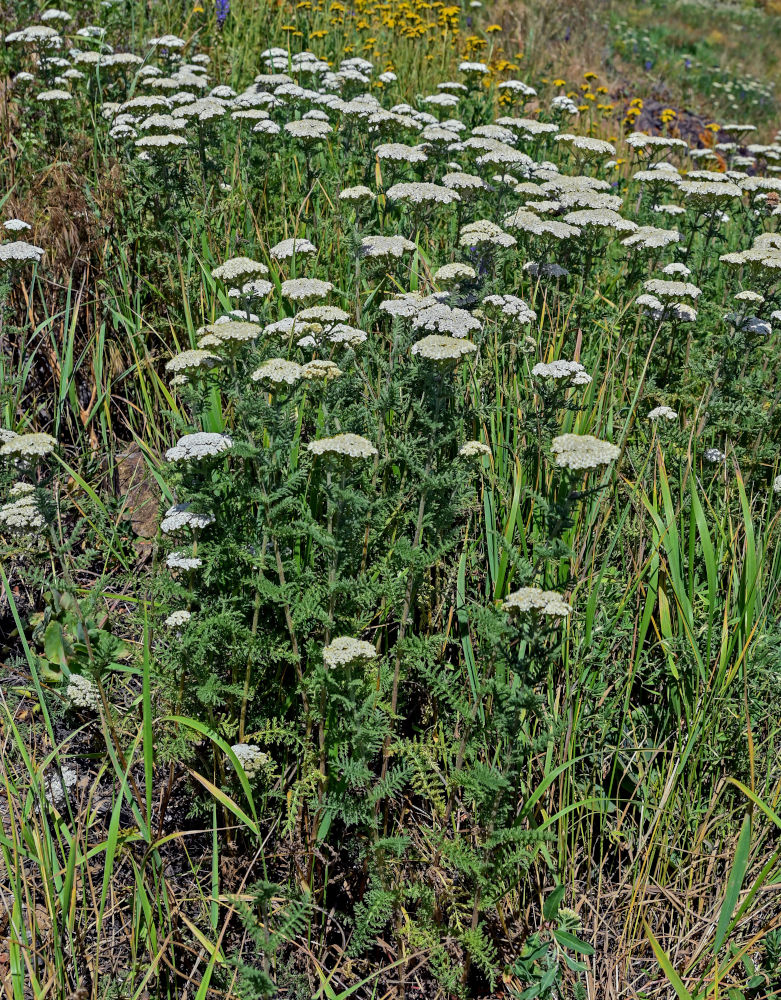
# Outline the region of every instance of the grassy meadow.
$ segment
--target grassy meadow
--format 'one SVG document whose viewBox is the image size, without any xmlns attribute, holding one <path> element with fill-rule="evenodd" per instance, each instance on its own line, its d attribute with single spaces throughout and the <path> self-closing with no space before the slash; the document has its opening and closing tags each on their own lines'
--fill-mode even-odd
<svg viewBox="0 0 781 1000">
<path fill-rule="evenodd" d="M 683 0 L 493 3 L 410 0 L 60 0 L 63 9 L 17 0 L 0 8 L 0 997 L 10 1000 L 415 1000 L 764 1000 L 781 995 L 781 118 L 776 94 L 781 52 L 781 4 Z"/>
</svg>

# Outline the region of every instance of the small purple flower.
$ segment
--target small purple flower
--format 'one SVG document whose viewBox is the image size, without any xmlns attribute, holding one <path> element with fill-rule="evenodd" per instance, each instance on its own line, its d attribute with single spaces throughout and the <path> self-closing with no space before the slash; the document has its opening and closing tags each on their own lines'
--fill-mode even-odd
<svg viewBox="0 0 781 1000">
<path fill-rule="evenodd" d="M 644 65 L 646 70 L 650 70 L 651 69 L 653 65 L 653 61 L 650 59 L 646 59 Z"/>
<path fill-rule="evenodd" d="M 218 28 L 222 28 L 222 27 L 230 12 L 230 0 L 216 0 L 216 19 Z"/>
<path fill-rule="evenodd" d="M 472 18 L 473 17 L 469 16 L 466 19 L 466 26 L 471 28 L 472 24 Z"/>
<path fill-rule="evenodd" d="M 692 60 L 688 58 L 686 58 L 685 63 L 685 67 L 687 70 L 691 68 L 692 64 Z"/>
</svg>

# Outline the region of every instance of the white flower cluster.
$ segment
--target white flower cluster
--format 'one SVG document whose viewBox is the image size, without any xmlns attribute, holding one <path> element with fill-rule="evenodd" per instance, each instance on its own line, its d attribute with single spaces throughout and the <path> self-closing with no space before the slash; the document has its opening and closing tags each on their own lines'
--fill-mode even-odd
<svg viewBox="0 0 781 1000">
<path fill-rule="evenodd" d="M 375 647 L 367 641 L 343 636 L 333 639 L 323 650 L 323 660 L 326 667 L 331 669 L 361 666 L 376 658 L 377 654 Z"/>
<path fill-rule="evenodd" d="M 375 199 L 375 195 L 369 188 L 364 185 L 358 185 L 352 187 L 346 188 L 341 191 L 339 195 L 339 200 L 342 201 L 358 203 L 366 202 L 370 202 Z"/>
<path fill-rule="evenodd" d="M 169 554 L 166 560 L 166 565 L 172 569 L 179 569 L 189 571 L 201 568 L 203 562 L 201 558 L 196 556 L 188 556 L 185 552 L 181 551 L 175 551 Z"/>
<path fill-rule="evenodd" d="M 215 521 L 213 514 L 203 514 L 195 512 L 187 502 L 174 505 L 166 512 L 160 526 L 162 533 L 167 534 L 176 532 L 188 527 L 198 530 L 203 529 Z"/>
<path fill-rule="evenodd" d="M 621 241 L 622 245 L 629 247 L 635 247 L 645 250 L 650 250 L 663 248 L 680 240 L 680 233 L 676 230 L 670 230 L 649 226 L 640 226 L 635 232 Z"/>
<path fill-rule="evenodd" d="M 461 197 L 456 190 L 441 185 L 424 182 L 404 182 L 392 186 L 386 193 L 387 198 L 392 202 L 407 202 L 418 205 L 423 204 L 439 204 L 448 205 L 460 201 Z"/>
<path fill-rule="evenodd" d="M 423 359 L 439 365 L 448 366 L 477 351 L 476 345 L 469 340 L 435 334 L 423 338 L 412 345 L 411 353 Z"/>
<path fill-rule="evenodd" d="M 360 256 L 372 258 L 388 258 L 399 259 L 406 252 L 410 252 L 416 249 L 415 244 L 410 240 L 399 235 L 387 236 L 374 236 L 370 235 L 362 237 L 360 248 Z"/>
<path fill-rule="evenodd" d="M 170 462 L 187 461 L 195 461 L 215 456 L 229 449 L 234 445 L 230 436 L 223 433 L 198 432 L 186 435 L 179 439 L 176 445 L 166 451 L 166 460 Z"/>
<path fill-rule="evenodd" d="M 525 209 L 519 209 L 504 218 L 504 225 L 511 229 L 515 229 L 533 236 L 543 237 L 547 236 L 557 240 L 566 240 L 580 236 L 581 230 L 579 226 L 567 221 L 541 219 L 532 212 Z"/>
<path fill-rule="evenodd" d="M 180 627 L 187 624 L 190 620 L 192 616 L 190 612 L 184 609 L 180 609 L 171 613 L 165 620 L 164 624 L 169 627 Z"/>
<path fill-rule="evenodd" d="M 444 303 L 437 302 L 418 311 L 411 322 L 414 329 L 430 330 L 457 338 L 465 338 L 472 332 L 481 330 L 481 324 L 479 320 L 466 310 L 449 306 Z"/>
<path fill-rule="evenodd" d="M 601 465 L 608 465 L 615 461 L 620 455 L 620 447 L 590 435 L 582 435 L 567 433 L 553 439 L 551 447 L 556 465 L 576 471 L 596 468 Z"/>
<path fill-rule="evenodd" d="M 260 336 L 262 329 L 258 324 L 252 322 L 240 320 L 234 320 L 230 317 L 223 318 L 199 330 L 198 348 L 202 350 L 212 348 L 232 347 L 255 340 Z"/>
<path fill-rule="evenodd" d="M 208 370 L 221 362 L 219 356 L 205 349 L 192 349 L 180 352 L 168 361 L 165 366 L 166 371 L 174 373 L 191 372 L 202 368 Z"/>
<path fill-rule="evenodd" d="M 592 378 L 586 371 L 583 365 L 577 362 L 563 359 L 559 359 L 549 363 L 536 363 L 532 369 L 532 375 L 536 377 L 555 381 L 566 380 L 572 386 L 588 385 L 592 382 Z"/>
<path fill-rule="evenodd" d="M 269 252 L 270 256 L 276 260 L 282 261 L 295 257 L 312 255 L 317 253 L 317 248 L 309 240 L 302 238 L 290 238 L 281 241 L 272 247 Z"/>
<path fill-rule="evenodd" d="M 259 747 L 253 744 L 243 743 L 232 745 L 231 749 L 238 761 L 247 777 L 252 778 L 262 770 L 264 765 L 268 763 L 269 759 L 268 755 L 262 751 Z"/>
<path fill-rule="evenodd" d="M 590 227 L 596 229 L 613 229 L 619 232 L 635 232 L 638 228 L 636 223 L 623 217 L 616 211 L 609 209 L 581 209 L 566 214 L 563 218 L 564 223 L 577 227 Z"/>
<path fill-rule="evenodd" d="M 479 441 L 475 440 L 471 440 L 464 443 L 459 449 L 458 455 L 465 458 L 480 458 L 484 456 L 490 457 L 492 453 L 490 447 Z"/>
<path fill-rule="evenodd" d="M 580 135 L 575 135 L 568 133 L 561 133 L 555 136 L 555 141 L 564 143 L 574 150 L 582 156 L 616 156 L 616 148 L 609 142 L 591 137 Z"/>
<path fill-rule="evenodd" d="M 318 141 L 326 138 L 333 130 L 332 126 L 324 121 L 309 119 L 302 119 L 286 122 L 283 129 L 292 137 L 299 140 L 305 140 Z"/>
<path fill-rule="evenodd" d="M 44 526 L 45 522 L 37 503 L 34 487 L 25 483 L 16 483 L 9 492 L 10 501 L 0 507 L 0 526 L 12 531 L 24 534 L 37 531 Z"/>
<path fill-rule="evenodd" d="M 480 247 L 488 244 L 503 248 L 510 248 L 515 246 L 517 242 L 513 236 L 503 231 L 501 227 L 489 220 L 482 219 L 463 225 L 460 232 L 459 243 L 460 247 Z"/>
<path fill-rule="evenodd" d="M 100 694 L 95 683 L 83 675 L 72 673 L 66 688 L 66 696 L 74 707 L 98 713 L 101 706 Z"/>
<path fill-rule="evenodd" d="M 421 163 L 426 162 L 428 158 L 424 147 L 420 146 L 411 147 L 402 143 L 386 143 L 378 146 L 375 150 L 375 154 L 379 160 L 387 160 L 399 162 L 414 163 Z"/>
<path fill-rule="evenodd" d="M 525 301 L 515 296 L 508 294 L 500 295 L 494 294 L 486 296 L 483 300 L 482 305 L 487 312 L 492 312 L 505 317 L 511 318 L 521 325 L 528 325 L 537 321 L 537 313 L 530 308 Z"/>
<path fill-rule="evenodd" d="M 447 287 L 459 284 L 466 281 L 472 280 L 477 276 L 474 268 L 469 265 L 459 262 L 452 262 L 439 267 L 432 276 L 432 279 L 435 284 Z"/>
<path fill-rule="evenodd" d="M 304 377 L 304 367 L 295 362 L 280 358 L 272 358 L 267 360 L 257 369 L 251 375 L 252 380 L 259 382 L 272 389 L 284 385 L 293 386 Z"/>
<path fill-rule="evenodd" d="M 662 405 L 651 409 L 646 417 L 651 421 L 654 422 L 661 419 L 672 421 L 676 420 L 678 416 L 677 412 L 668 406 Z"/>
<path fill-rule="evenodd" d="M 29 261 L 36 263 L 40 262 L 45 252 L 42 248 L 24 241 L 13 241 L 4 244 L 0 244 L 0 264 L 18 264 L 25 263 Z"/>
<path fill-rule="evenodd" d="M 302 277 L 289 279 L 281 283 L 281 296 L 292 301 L 309 301 L 327 296 L 334 287 L 331 282 L 320 279 Z"/>
<path fill-rule="evenodd" d="M 227 260 L 212 270 L 212 276 L 225 282 L 245 280 L 254 276 L 268 274 L 268 268 L 262 263 L 244 256 L 240 256 Z"/>
<path fill-rule="evenodd" d="M 371 442 L 364 437 L 350 433 L 346 433 L 327 438 L 323 438 L 310 442 L 307 446 L 307 450 L 315 456 L 334 456 L 347 459 L 366 459 L 378 455 L 377 450 Z"/>
<path fill-rule="evenodd" d="M 502 606 L 511 616 L 537 613 L 556 618 L 566 618 L 572 613 L 572 607 L 558 593 L 532 586 L 533 587 L 523 587 L 508 595 Z"/>
<path fill-rule="evenodd" d="M 17 458 L 29 458 L 42 457 L 52 453 L 56 447 L 58 441 L 50 435 L 40 432 L 36 432 L 21 434 L 16 434 L 12 432 L 7 432 L 0 438 L 3 442 L 0 446 L 0 457 Z"/>
</svg>

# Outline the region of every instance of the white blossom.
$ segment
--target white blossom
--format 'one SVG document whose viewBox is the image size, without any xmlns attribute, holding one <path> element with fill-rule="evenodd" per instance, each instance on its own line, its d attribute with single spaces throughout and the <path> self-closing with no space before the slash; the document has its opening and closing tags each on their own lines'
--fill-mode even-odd
<svg viewBox="0 0 781 1000">
<path fill-rule="evenodd" d="M 309 240 L 302 238 L 290 238 L 281 241 L 272 247 L 269 252 L 271 257 L 277 260 L 285 260 L 295 256 L 303 256 L 317 253 L 317 248 Z"/>
<path fill-rule="evenodd" d="M 267 360 L 250 375 L 253 381 L 261 382 L 272 388 L 281 385 L 293 386 L 304 377 L 304 368 L 295 362 L 279 358 L 272 358 Z"/>
<path fill-rule="evenodd" d="M 170 627 L 179 627 L 188 623 L 192 616 L 190 611 L 183 609 L 172 612 L 165 620 L 164 624 Z"/>
<path fill-rule="evenodd" d="M 193 461 L 215 456 L 229 449 L 234 445 L 230 436 L 223 433 L 198 432 L 183 436 L 178 440 L 177 444 L 166 452 L 166 460 L 170 462 L 185 461 Z"/>
<path fill-rule="evenodd" d="M 536 363 L 532 369 L 532 375 L 536 377 L 556 381 L 567 380 L 570 385 L 577 386 L 590 384 L 592 380 L 591 376 L 587 373 L 583 365 L 578 362 L 561 359 L 548 363 Z"/>
<path fill-rule="evenodd" d="M 620 455 L 620 448 L 590 435 L 582 435 L 567 433 L 553 439 L 551 449 L 554 455 L 555 465 L 573 470 L 583 470 L 592 469 L 602 465 L 608 465 L 615 461 Z"/>
<path fill-rule="evenodd" d="M 663 419 L 671 421 L 676 420 L 678 416 L 677 412 L 668 406 L 664 405 L 661 405 L 649 411 L 646 418 L 654 422 L 661 419 Z"/>
<path fill-rule="evenodd" d="M 459 456 L 466 458 L 480 458 L 486 456 L 491 457 L 491 450 L 489 446 L 477 440 L 470 440 L 461 445 L 458 452 Z"/>
<path fill-rule="evenodd" d="M 390 258 L 399 259 L 406 252 L 410 252 L 416 249 L 415 243 L 399 235 L 387 236 L 376 236 L 371 235 L 362 237 L 360 247 L 360 256 L 374 258 Z"/>
<path fill-rule="evenodd" d="M 501 607 L 512 616 L 537 613 L 557 618 L 565 618 L 569 616 L 572 610 L 571 605 L 563 599 L 561 595 L 553 591 L 546 591 L 536 587 L 523 587 L 509 595 Z"/>
<path fill-rule="evenodd" d="M 334 638 L 323 650 L 323 657 L 324 665 L 331 670 L 341 667 L 348 667 L 361 666 L 376 658 L 377 654 L 375 647 L 367 641 L 344 636 Z"/>
<path fill-rule="evenodd" d="M 245 256 L 239 256 L 227 260 L 212 270 L 212 277 L 225 281 L 238 281 L 260 275 L 268 274 L 268 268 L 262 263 Z"/>
<path fill-rule="evenodd" d="M 346 433 L 327 438 L 323 438 L 310 442 L 307 446 L 307 450 L 315 456 L 335 456 L 350 459 L 365 459 L 378 455 L 377 450 L 371 442 L 360 435 Z"/>
<path fill-rule="evenodd" d="M 45 252 L 42 248 L 23 241 L 14 241 L 9 243 L 0 244 L 0 265 L 7 263 L 11 264 L 32 261 L 36 263 L 40 262 Z"/>
<path fill-rule="evenodd" d="M 477 346 L 470 341 L 433 333 L 412 344 L 411 353 L 423 359 L 446 366 L 456 362 L 465 356 L 477 352 Z"/>
<path fill-rule="evenodd" d="M 193 511 L 189 503 L 180 503 L 172 506 L 165 514 L 160 526 L 163 533 L 167 534 L 179 531 L 186 527 L 191 527 L 196 530 L 205 528 L 216 520 L 212 514 L 204 514 Z"/>
<path fill-rule="evenodd" d="M 66 688 L 66 696 L 74 707 L 98 713 L 101 707 L 101 698 L 97 687 L 93 681 L 83 675 L 72 673 Z"/>
<path fill-rule="evenodd" d="M 325 297 L 334 287 L 331 282 L 312 278 L 294 278 L 281 282 L 281 297 L 296 301 L 305 301 Z"/>
<path fill-rule="evenodd" d="M 40 432 L 31 432 L 33 433 L 18 434 L 0 444 L 0 457 L 26 458 L 31 457 L 43 457 L 53 452 L 57 444 L 56 439 L 48 434 Z"/>
</svg>

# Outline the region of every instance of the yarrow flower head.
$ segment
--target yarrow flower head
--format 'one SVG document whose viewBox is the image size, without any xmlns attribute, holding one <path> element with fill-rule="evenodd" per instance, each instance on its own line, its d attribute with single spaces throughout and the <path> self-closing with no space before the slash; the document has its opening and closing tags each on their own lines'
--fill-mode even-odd
<svg viewBox="0 0 781 1000">
<path fill-rule="evenodd" d="M 323 438 L 310 442 L 307 446 L 307 450 L 315 456 L 332 456 L 349 460 L 370 458 L 378 454 L 377 450 L 369 440 L 362 436 L 350 433 L 346 433 L 327 438 Z"/>
<path fill-rule="evenodd" d="M 372 202 L 375 198 L 374 193 L 367 187 L 363 185 L 359 185 L 347 188 L 341 191 L 339 195 L 339 200 L 342 201 L 355 203 Z"/>
<path fill-rule="evenodd" d="M 335 638 L 323 649 L 323 657 L 324 665 L 330 669 L 345 667 L 361 666 L 376 658 L 377 654 L 375 647 L 367 641 L 344 636 Z"/>
<path fill-rule="evenodd" d="M 221 363 L 219 356 L 207 350 L 201 349 L 194 349 L 181 352 L 168 361 L 165 366 L 166 371 L 176 373 L 193 372 L 199 369 L 208 370 Z"/>
<path fill-rule="evenodd" d="M 283 385 L 292 386 L 305 377 L 303 367 L 295 362 L 279 358 L 272 358 L 267 360 L 250 375 L 253 381 L 260 382 L 272 389 Z"/>
<path fill-rule="evenodd" d="M 510 318 L 520 325 L 528 325 L 535 322 L 537 318 L 536 312 L 530 308 L 524 300 L 509 294 L 500 295 L 496 294 L 487 296 L 483 299 L 482 308 L 488 313 Z"/>
<path fill-rule="evenodd" d="M 212 277 L 228 282 L 245 280 L 260 275 L 268 274 L 268 268 L 262 263 L 244 256 L 240 256 L 227 260 L 212 270 Z"/>
<path fill-rule="evenodd" d="M 668 406 L 662 405 L 651 409 L 647 415 L 647 419 L 653 422 L 662 419 L 670 421 L 676 420 L 678 416 L 677 412 Z"/>
<path fill-rule="evenodd" d="M 370 235 L 362 238 L 359 252 L 362 257 L 385 259 L 389 258 L 398 259 L 406 252 L 415 251 L 415 243 L 399 235 L 387 236 L 374 236 Z"/>
<path fill-rule="evenodd" d="M 452 262 L 439 267 L 432 276 L 434 283 L 441 286 L 446 287 L 458 285 L 463 282 L 472 280 L 476 278 L 476 272 L 474 268 L 469 265 L 459 262 Z"/>
<path fill-rule="evenodd" d="M 302 238 L 290 238 L 281 241 L 272 247 L 269 252 L 270 256 L 277 260 L 285 260 L 297 256 L 305 256 L 317 253 L 317 249 L 313 243 L 306 239 Z"/>
<path fill-rule="evenodd" d="M 409 146 L 402 143 L 387 143 L 376 146 L 375 153 L 379 160 L 389 160 L 398 162 L 415 163 L 424 163 L 428 158 L 424 147 L 420 146 Z"/>
<path fill-rule="evenodd" d="M 285 298 L 295 301 L 309 301 L 327 296 L 334 286 L 331 282 L 319 279 L 301 277 L 282 281 L 280 294 Z"/>
<path fill-rule="evenodd" d="M 469 340 L 436 334 L 431 334 L 412 344 L 411 353 L 425 360 L 443 366 L 451 366 L 466 356 L 477 352 L 477 346 Z"/>
<path fill-rule="evenodd" d="M 262 771 L 264 765 L 269 764 L 269 757 L 257 746 L 253 744 L 243 743 L 232 745 L 231 749 L 238 761 L 247 777 L 251 778 Z"/>
<path fill-rule="evenodd" d="M 425 204 L 438 204 L 449 205 L 461 200 L 459 193 L 455 190 L 444 186 L 425 182 L 405 182 L 394 185 L 386 191 L 386 195 L 390 202 L 409 202 L 416 205 Z"/>
<path fill-rule="evenodd" d="M 302 367 L 303 376 L 305 380 L 326 382 L 339 378 L 343 373 L 341 369 L 332 361 L 327 359 L 314 359 Z"/>
<path fill-rule="evenodd" d="M 203 562 L 200 557 L 188 555 L 185 551 L 175 551 L 169 554 L 166 560 L 166 565 L 172 569 L 179 569 L 189 571 L 201 568 Z"/>
<path fill-rule="evenodd" d="M 490 447 L 480 441 L 474 440 L 470 440 L 461 445 L 458 452 L 459 456 L 469 459 L 474 458 L 481 458 L 485 456 L 490 457 L 492 453 Z"/>
<path fill-rule="evenodd" d="M 19 264 L 31 261 L 35 263 L 40 263 L 45 251 L 39 247 L 24 241 L 14 241 L 9 243 L 0 244 L 0 265 L 5 264 Z"/>
<path fill-rule="evenodd" d="M 444 303 L 436 302 L 417 312 L 412 321 L 413 329 L 421 329 L 434 331 L 456 338 L 465 338 L 472 332 L 481 330 L 480 320 L 464 309 L 451 307 Z"/>
<path fill-rule="evenodd" d="M 178 440 L 177 444 L 166 452 L 166 460 L 170 462 L 185 461 L 193 461 L 215 456 L 233 447 L 233 441 L 229 435 L 221 433 L 198 432 L 183 436 Z"/>
<path fill-rule="evenodd" d="M 49 434 L 38 432 L 15 435 L 0 445 L 0 457 L 20 458 L 43 457 L 53 452 L 57 444 L 56 439 Z"/>
<path fill-rule="evenodd" d="M 513 236 L 503 231 L 501 227 L 489 220 L 482 219 L 464 225 L 461 229 L 459 237 L 459 246 L 467 248 L 478 247 L 488 244 L 503 248 L 512 248 L 518 243 Z"/>
<path fill-rule="evenodd" d="M 572 386 L 586 385 L 592 383 L 592 378 L 586 371 L 583 365 L 577 362 L 563 359 L 559 359 L 549 363 L 536 363 L 532 369 L 532 375 L 539 378 L 556 381 L 565 380 Z"/>
<path fill-rule="evenodd" d="M 25 483 L 16 483 L 9 492 L 10 501 L 0 507 L 0 526 L 20 534 L 27 534 L 37 531 L 43 527 L 45 522 L 37 502 L 34 487 Z"/>
<path fill-rule="evenodd" d="M 66 696 L 74 707 L 98 713 L 101 706 L 100 694 L 95 683 L 83 675 L 72 673 L 66 688 Z"/>
<path fill-rule="evenodd" d="M 171 613 L 164 621 L 164 625 L 171 627 L 180 627 L 188 623 L 192 617 L 191 612 L 184 609 L 180 609 Z"/>
<path fill-rule="evenodd" d="M 556 618 L 566 618 L 572 613 L 572 606 L 563 599 L 561 595 L 553 591 L 547 591 L 533 586 L 531 587 L 523 587 L 509 595 L 501 607 L 513 617 L 528 614 L 539 614 Z"/>
<path fill-rule="evenodd" d="M 575 471 L 593 469 L 601 465 L 608 465 L 615 461 L 620 455 L 620 447 L 590 435 L 582 435 L 567 433 L 553 439 L 551 449 L 554 455 L 555 464 Z"/>
<path fill-rule="evenodd" d="M 224 321 L 220 321 L 210 324 L 198 331 L 199 335 L 198 345 L 201 350 L 211 347 L 236 347 L 244 343 L 253 341 L 260 336 L 262 329 L 257 323 L 228 318 Z"/>
<path fill-rule="evenodd" d="M 653 278 L 645 281 L 643 286 L 646 291 L 652 295 L 667 298 L 689 298 L 695 301 L 701 294 L 701 289 L 692 283 L 688 282 Z"/>
<path fill-rule="evenodd" d="M 194 511 L 189 503 L 180 503 L 172 506 L 166 513 L 160 525 L 161 531 L 165 534 L 176 532 L 188 527 L 198 530 L 202 529 L 213 523 L 215 519 L 212 514 L 204 514 Z"/>
<path fill-rule="evenodd" d="M 319 141 L 326 138 L 333 130 L 332 126 L 324 121 L 309 119 L 300 119 L 287 122 L 284 126 L 284 130 L 292 137 L 299 140 Z"/>
</svg>

